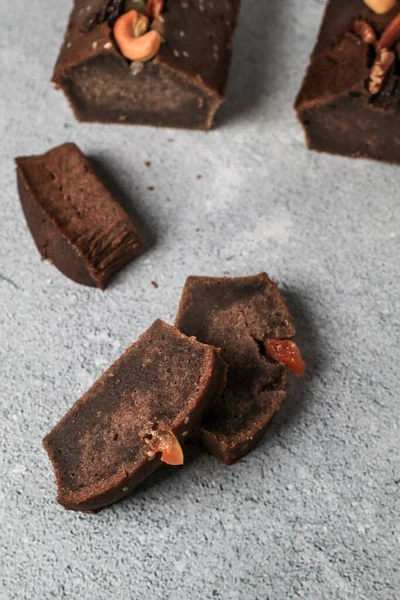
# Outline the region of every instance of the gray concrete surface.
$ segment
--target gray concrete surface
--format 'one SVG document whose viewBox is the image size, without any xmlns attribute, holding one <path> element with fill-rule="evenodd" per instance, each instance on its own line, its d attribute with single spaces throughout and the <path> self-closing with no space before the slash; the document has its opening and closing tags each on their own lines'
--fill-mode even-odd
<svg viewBox="0 0 400 600">
<path fill-rule="evenodd" d="M 322 3 L 309 0 L 244 0 L 234 59 L 229 102 L 219 116 L 219 127 L 209 134 L 77 124 L 62 94 L 55 92 L 49 82 L 71 3 L 51 0 L 16 0 L 3 4 L 0 44 L 1 217 L 0 222 L 0 599 L 41 599 L 257 600 L 322 599 L 392 600 L 399 597 L 399 404 L 398 397 L 400 282 L 400 247 L 399 168 L 307 153 L 292 107 L 323 12 Z M 185 277 L 190 274 L 252 274 L 266 269 L 286 293 L 298 327 L 298 339 L 309 368 L 303 381 L 292 381 L 289 397 L 260 447 L 237 466 L 226 468 L 207 455 L 193 456 L 186 468 L 166 478 L 164 473 L 133 496 L 95 516 L 67 513 L 56 504 L 53 474 L 40 440 L 72 403 L 157 316 L 172 322 Z M 13 159 L 18 154 L 40 153 L 69 139 L 106 166 L 150 233 L 153 248 L 121 273 L 106 293 L 80 287 L 40 260 L 21 213 L 16 190 Z"/>
</svg>

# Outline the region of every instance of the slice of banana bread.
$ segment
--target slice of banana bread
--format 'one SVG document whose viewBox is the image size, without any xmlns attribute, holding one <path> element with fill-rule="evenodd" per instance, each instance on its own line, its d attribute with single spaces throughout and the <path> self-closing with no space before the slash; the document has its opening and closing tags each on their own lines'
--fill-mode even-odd
<svg viewBox="0 0 400 600">
<path fill-rule="evenodd" d="M 43 442 L 54 467 L 58 489 L 57 501 L 69 510 L 95 510 L 119 500 L 155 471 L 162 461 L 179 465 L 183 459 L 180 446 L 190 435 L 205 408 L 221 392 L 225 382 L 226 366 L 216 349 L 189 338 L 158 319 L 94 384 L 75 404 L 47 436 Z"/>
<path fill-rule="evenodd" d="M 221 355 L 229 367 L 226 388 L 217 401 L 206 411 L 201 424 L 201 436 L 206 447 L 226 464 L 231 464 L 249 452 L 261 438 L 286 394 L 287 366 L 282 362 L 277 362 L 265 348 L 266 340 L 289 340 L 295 335 L 295 329 L 284 299 L 277 287 L 264 272 L 256 276 L 236 278 L 189 277 L 186 282 L 175 324 L 186 335 L 195 336 L 198 340 L 221 348 Z M 281 348 L 280 359 L 285 358 Z"/>
</svg>

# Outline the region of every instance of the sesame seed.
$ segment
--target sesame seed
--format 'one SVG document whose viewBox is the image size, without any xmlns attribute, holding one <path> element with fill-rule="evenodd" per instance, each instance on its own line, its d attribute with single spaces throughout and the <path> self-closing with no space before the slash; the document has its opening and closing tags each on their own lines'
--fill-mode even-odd
<svg viewBox="0 0 400 600">
<path fill-rule="evenodd" d="M 186 417 L 184 421 L 185 424 L 188 424 L 190 420 L 189 417 Z"/>
<path fill-rule="evenodd" d="M 96 49 L 98 45 L 98 42 L 96 41 L 95 40 L 92 44 L 92 49 Z"/>
<path fill-rule="evenodd" d="M 70 48 L 71 46 L 71 42 L 68 42 L 67 44 L 67 48 Z"/>
<path fill-rule="evenodd" d="M 187 51 L 183 51 L 183 53 L 182 53 L 184 57 L 189 57 L 189 53 Z"/>
<path fill-rule="evenodd" d="M 182 29 L 179 33 L 180 37 L 184 37 L 185 35 L 185 33 Z"/>
<path fill-rule="evenodd" d="M 218 45 L 214 44 L 213 46 L 213 50 L 217 52 L 218 52 L 219 48 Z"/>
<path fill-rule="evenodd" d="M 123 487 L 125 488 L 122 488 L 123 493 L 124 492 L 128 491 L 129 488 L 127 487 Z"/>
<path fill-rule="evenodd" d="M 188 435 L 188 431 L 186 431 L 182 433 L 182 437 L 186 437 Z"/>
<path fill-rule="evenodd" d="M 112 47 L 112 43 L 110 42 L 106 42 L 108 43 L 104 44 L 104 49 L 111 49 Z"/>
<path fill-rule="evenodd" d="M 179 51 L 175 49 L 174 48 L 173 53 L 175 57 L 179 57 L 180 55 Z"/>
</svg>

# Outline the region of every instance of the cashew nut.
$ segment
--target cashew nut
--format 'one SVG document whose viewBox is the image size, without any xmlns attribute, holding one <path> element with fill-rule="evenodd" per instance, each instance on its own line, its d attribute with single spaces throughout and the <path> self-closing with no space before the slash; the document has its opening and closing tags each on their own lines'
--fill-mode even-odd
<svg viewBox="0 0 400 600">
<path fill-rule="evenodd" d="M 132 10 L 120 16 L 114 25 L 113 32 L 115 40 L 122 54 L 127 58 L 131 60 L 144 62 L 149 60 L 155 56 L 159 50 L 161 43 L 161 37 L 155 30 L 147 31 L 149 24 L 148 18 L 134 10 Z"/>
</svg>

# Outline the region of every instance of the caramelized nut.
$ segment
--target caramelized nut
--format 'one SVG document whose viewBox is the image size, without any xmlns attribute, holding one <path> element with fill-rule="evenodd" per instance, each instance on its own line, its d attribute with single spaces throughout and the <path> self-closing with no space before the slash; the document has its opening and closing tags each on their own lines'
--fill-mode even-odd
<svg viewBox="0 0 400 600">
<path fill-rule="evenodd" d="M 144 62 L 149 60 L 157 54 L 161 44 L 161 38 L 159 34 L 153 30 L 143 34 L 139 34 L 144 25 L 143 18 L 147 20 L 147 25 L 146 29 L 148 28 L 148 18 L 135 11 L 131 11 L 122 15 L 116 22 L 113 31 L 115 40 L 122 54 L 127 58 L 133 61 L 137 61 Z"/>
<path fill-rule="evenodd" d="M 274 360 L 282 362 L 299 377 L 304 373 L 306 366 L 302 358 L 299 350 L 296 344 L 291 340 L 270 339 L 266 339 L 264 343 L 266 351 Z"/>
<path fill-rule="evenodd" d="M 356 21 L 353 27 L 354 33 L 356 33 L 364 43 L 371 44 L 375 44 L 377 39 L 376 34 L 372 27 L 368 23 L 364 21 Z"/>
<path fill-rule="evenodd" d="M 384 14 L 388 12 L 397 4 L 397 0 L 364 0 L 365 4 L 373 11 L 377 14 Z"/>
<path fill-rule="evenodd" d="M 184 459 L 182 448 L 177 438 L 170 428 L 160 426 L 156 429 L 152 428 L 146 433 L 142 432 L 143 438 L 149 449 L 146 453 L 150 458 L 156 453 L 161 452 L 161 461 L 162 461 L 170 465 L 183 465 Z"/>
<path fill-rule="evenodd" d="M 370 77 L 368 87 L 370 94 L 377 94 L 382 88 L 385 79 L 390 69 L 395 61 L 395 54 L 387 49 L 383 49 L 378 53 L 375 61 L 370 73 Z"/>
</svg>

